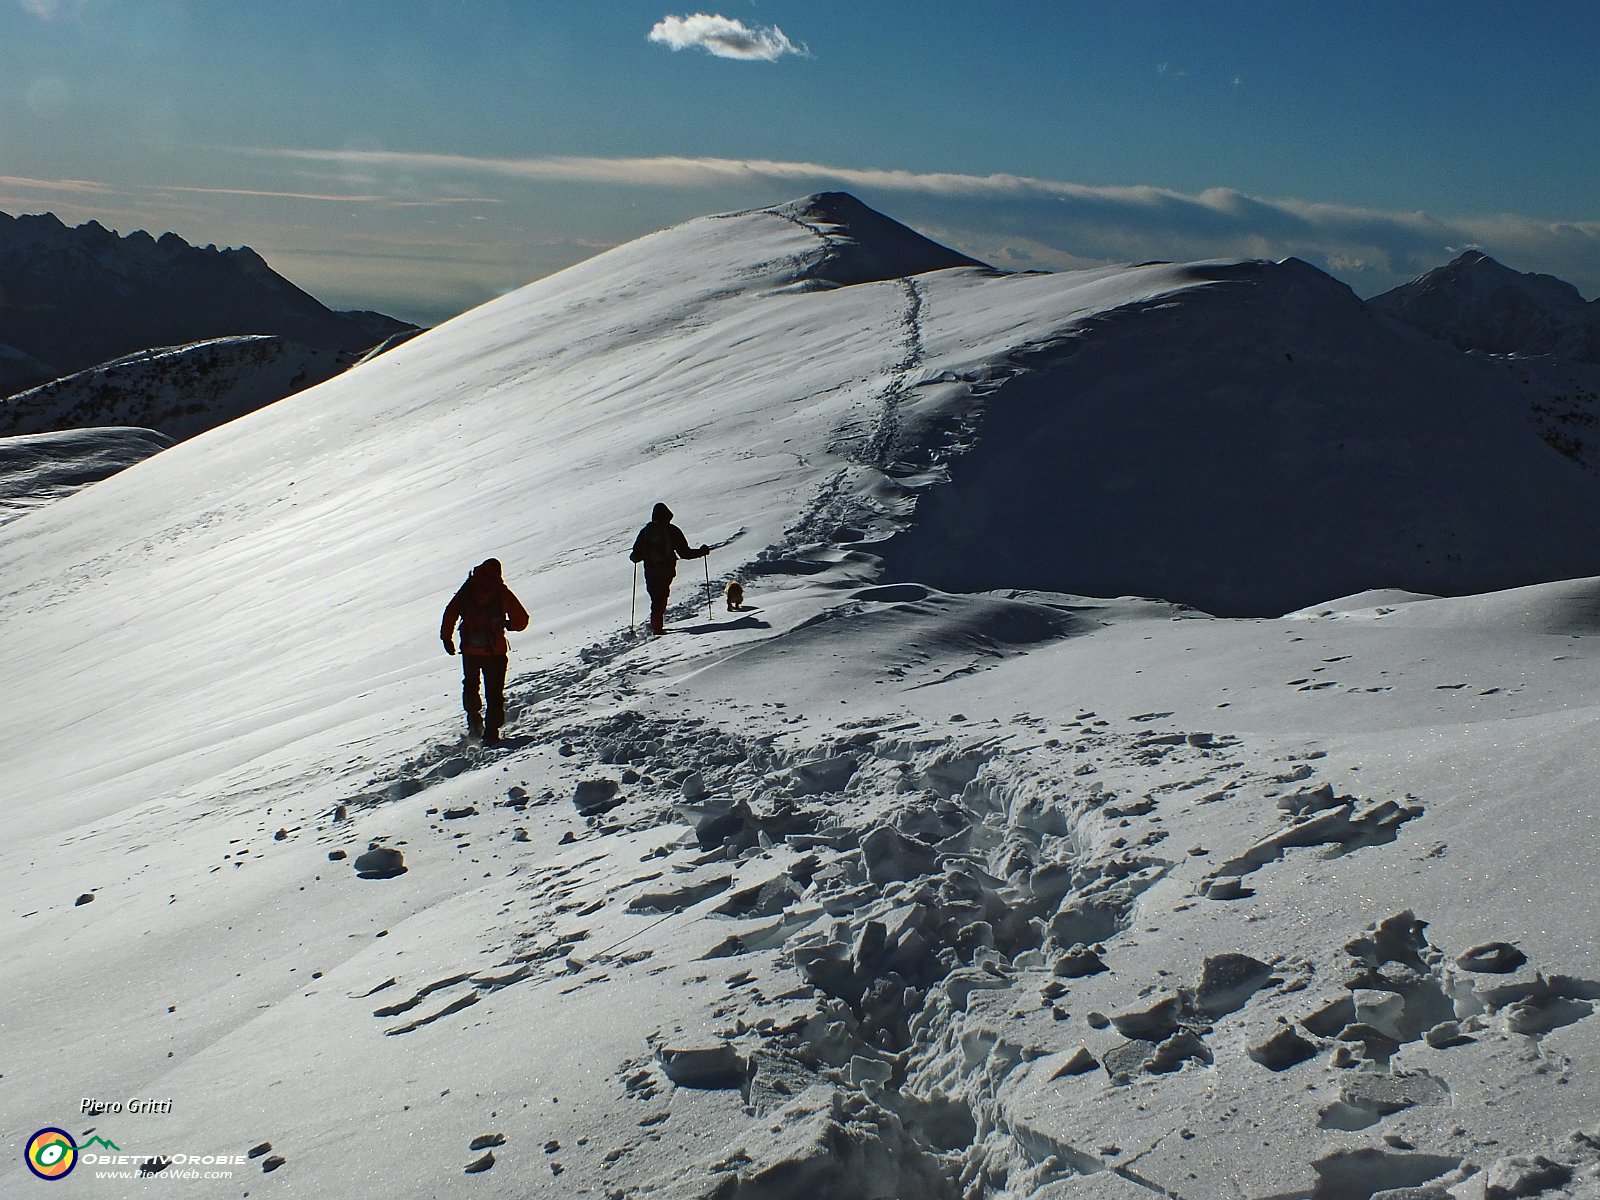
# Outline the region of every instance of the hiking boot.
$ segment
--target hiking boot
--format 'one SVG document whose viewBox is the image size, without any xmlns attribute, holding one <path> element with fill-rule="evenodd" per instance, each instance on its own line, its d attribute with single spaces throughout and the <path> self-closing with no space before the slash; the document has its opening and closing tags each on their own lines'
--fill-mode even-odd
<svg viewBox="0 0 1600 1200">
<path fill-rule="evenodd" d="M 481 736 L 484 734 L 484 725 L 482 716 L 477 713 L 467 713 L 467 720 L 468 727 L 470 735 Z"/>
<path fill-rule="evenodd" d="M 492 727 L 488 727 L 483 734 L 483 740 L 485 744 L 494 744 L 499 742 L 500 738 L 499 729 Z"/>
</svg>

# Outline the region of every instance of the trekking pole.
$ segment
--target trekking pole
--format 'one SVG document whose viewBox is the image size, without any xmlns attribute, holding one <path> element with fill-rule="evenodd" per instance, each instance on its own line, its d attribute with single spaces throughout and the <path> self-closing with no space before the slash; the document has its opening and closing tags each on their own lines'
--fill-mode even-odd
<svg viewBox="0 0 1600 1200">
<path fill-rule="evenodd" d="M 704 558 L 706 581 L 706 598 L 708 617 L 708 621 L 713 619 L 712 611 L 711 590 L 709 575 L 709 553 Z"/>
<path fill-rule="evenodd" d="M 634 562 L 633 569 L 633 584 L 630 605 L 630 637 L 636 632 L 636 607 L 638 564 Z"/>
</svg>

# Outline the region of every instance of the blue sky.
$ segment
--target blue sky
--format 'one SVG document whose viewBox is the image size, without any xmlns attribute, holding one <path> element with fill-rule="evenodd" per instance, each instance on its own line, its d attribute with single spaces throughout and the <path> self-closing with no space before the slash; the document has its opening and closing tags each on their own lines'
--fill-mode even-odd
<svg viewBox="0 0 1600 1200">
<path fill-rule="evenodd" d="M 0 212 L 54 212 L 73 224 L 93 218 L 122 233 L 175 231 L 195 244 L 252 245 L 294 281 L 336 307 L 370 307 L 430 323 L 620 242 L 691 217 L 841 188 L 936 238 L 1006 268 L 1061 268 L 1128 260 L 1299 254 L 1370 295 L 1477 246 L 1519 270 L 1551 272 L 1600 295 L 1600 3 L 1499 1 L 1137 0 L 731 0 L 694 7 L 612 0 L 0 0 Z"/>
</svg>

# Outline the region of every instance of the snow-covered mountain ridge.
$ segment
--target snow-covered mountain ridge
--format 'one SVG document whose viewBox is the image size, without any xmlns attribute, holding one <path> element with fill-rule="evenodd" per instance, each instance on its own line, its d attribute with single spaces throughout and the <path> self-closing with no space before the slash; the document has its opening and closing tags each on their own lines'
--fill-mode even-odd
<svg viewBox="0 0 1600 1200">
<path fill-rule="evenodd" d="M 0 851 L 8 1140 L 52 1124 L 144 1154 L 256 1152 L 230 1181 L 185 1183 L 212 1195 L 678 1197 L 688 1200 L 1138 1197 L 1377 1200 L 1593 1195 L 1600 1178 L 1593 797 L 1600 750 L 1592 688 L 1600 583 L 1586 577 L 1449 600 L 1400 593 L 1397 566 L 1467 585 L 1503 550 L 1517 570 L 1583 565 L 1592 476 L 1542 443 L 1508 375 L 1378 321 L 1341 288 L 1300 264 L 1183 264 L 1016 277 L 958 263 L 890 229 L 868 237 L 836 197 L 689 223 L 590 260 L 0 529 L 1 791 L 15 836 Z M 468 566 L 492 553 L 534 618 L 514 640 L 508 744 L 492 750 L 461 738 L 458 664 L 436 642 L 438 613 Z M 666 499 L 718 578 L 743 578 L 749 607 L 707 614 L 695 563 L 683 564 L 667 637 L 630 635 L 628 546 L 654 501 Z M 1317 602 L 1283 618 L 1215 619 L 1173 603 L 1038 590 L 1127 560 L 1138 578 Z M 833 285 L 860 246 L 904 274 Z M 82 1111 L 82 1098 L 170 1097 L 168 1112 Z M 130 1196 L 153 1181 L 96 1179 L 84 1163 L 76 1185 L 89 1196 Z M 1296 546 L 1252 544 L 1260 508 Z M 1368 515 L 1387 513 L 1405 533 L 1367 545 Z M 12 1155 L 2 1178 L 36 1188 Z M 1449 465 L 1485 473 L 1452 490 Z"/>
<path fill-rule="evenodd" d="M 1595 474 L 1555 460 L 1537 422 L 1546 379 L 1456 353 L 1378 320 L 1348 289 L 1306 264 L 1191 265 L 1183 274 L 1207 286 L 1095 314 L 1048 348 L 1029 350 L 1028 367 L 985 414 L 978 451 L 950 465 L 950 485 L 931 491 L 913 528 L 886 550 L 890 567 L 939 586 L 1026 586 L 1099 595 L 1136 594 L 1181 600 L 1214 613 L 1272 615 L 1332 596 L 1385 585 L 1434 594 L 1482 591 L 1596 572 Z"/>
<path fill-rule="evenodd" d="M 117 426 L 150 428 L 173 442 L 199 433 L 323 381 L 349 368 L 360 356 L 359 352 L 306 347 L 267 334 L 215 339 L 183 346 L 153 348 L 99 365 L 0 400 L 0 437 Z"/>
<path fill-rule="evenodd" d="M 279 275 L 253 250 L 192 246 L 172 232 L 155 239 L 142 230 L 122 238 L 93 221 L 71 229 L 50 214 L 14 217 L 0 212 L 0 270 L 7 284 L 0 308 L 0 394 L 10 394 L 134 352 L 230 336 L 271 333 L 321 350 L 362 351 L 411 326 L 378 313 L 335 313 Z"/>
</svg>

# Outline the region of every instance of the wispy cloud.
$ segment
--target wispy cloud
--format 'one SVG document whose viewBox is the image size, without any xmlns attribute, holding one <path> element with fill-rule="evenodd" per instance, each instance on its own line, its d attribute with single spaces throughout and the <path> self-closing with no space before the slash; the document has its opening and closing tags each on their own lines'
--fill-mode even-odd
<svg viewBox="0 0 1600 1200">
<path fill-rule="evenodd" d="M 770 200 L 802 192 L 842 188 L 880 198 L 899 218 L 962 238 L 962 248 L 978 254 L 1010 244 L 1025 244 L 1035 256 L 1053 249 L 1056 262 L 1299 256 L 1320 265 L 1342 264 L 1341 276 L 1360 287 L 1385 287 L 1438 265 L 1462 246 L 1478 246 L 1518 269 L 1559 274 L 1592 296 L 1600 286 L 1600 221 L 1553 222 L 1506 214 L 1452 216 L 1364 208 L 1292 198 L 1264 198 L 1223 187 L 1192 194 L 1151 186 L 1103 187 L 1010 174 L 923 173 L 872 168 L 845 168 L 806 162 L 688 157 L 618 158 L 576 157 L 496 158 L 387 151 L 255 150 L 244 153 L 303 162 L 338 163 L 353 169 L 539 182 L 704 190 L 710 206 L 742 204 L 751 192 L 768 192 Z"/>
<path fill-rule="evenodd" d="M 379 194 L 328 194 L 235 188 L 182 186 L 173 185 L 160 189 L 165 192 L 212 195 L 272 198 L 325 202 L 369 203 L 386 201 L 387 197 Z"/>
<path fill-rule="evenodd" d="M 1020 195 L 1028 192 L 1149 197 L 1165 194 L 1152 187 L 1099 188 L 1008 174 L 923 173 L 875 168 L 844 168 L 800 161 L 671 156 L 631 157 L 546 156 L 527 158 L 484 157 L 409 151 L 235 148 L 236 152 L 254 156 L 367 169 L 385 168 L 406 172 L 441 171 L 556 182 L 608 183 L 652 187 L 702 188 L 728 184 L 821 181 L 855 186 L 952 195 Z"/>
<path fill-rule="evenodd" d="M 717 57 L 761 61 L 774 61 L 788 54 L 808 56 L 807 48 L 794 44 L 777 26 L 747 26 L 739 20 L 718 15 L 697 13 L 687 16 L 667 16 L 657 23 L 648 35 L 650 41 L 665 45 L 675 51 L 691 48 L 701 49 Z"/>
<path fill-rule="evenodd" d="M 45 180 L 22 177 L 0 176 L 0 186 L 18 189 L 88 194 L 108 194 L 114 191 L 109 185 L 94 181 L 63 179 Z"/>
<path fill-rule="evenodd" d="M 169 185 L 158 190 L 162 192 L 298 200 L 302 201 L 368 204 L 382 204 L 394 207 L 426 207 L 459 204 L 502 204 L 500 198 L 467 196 L 420 198 L 402 198 L 383 193 L 325 193 L 277 190 Z"/>
</svg>

